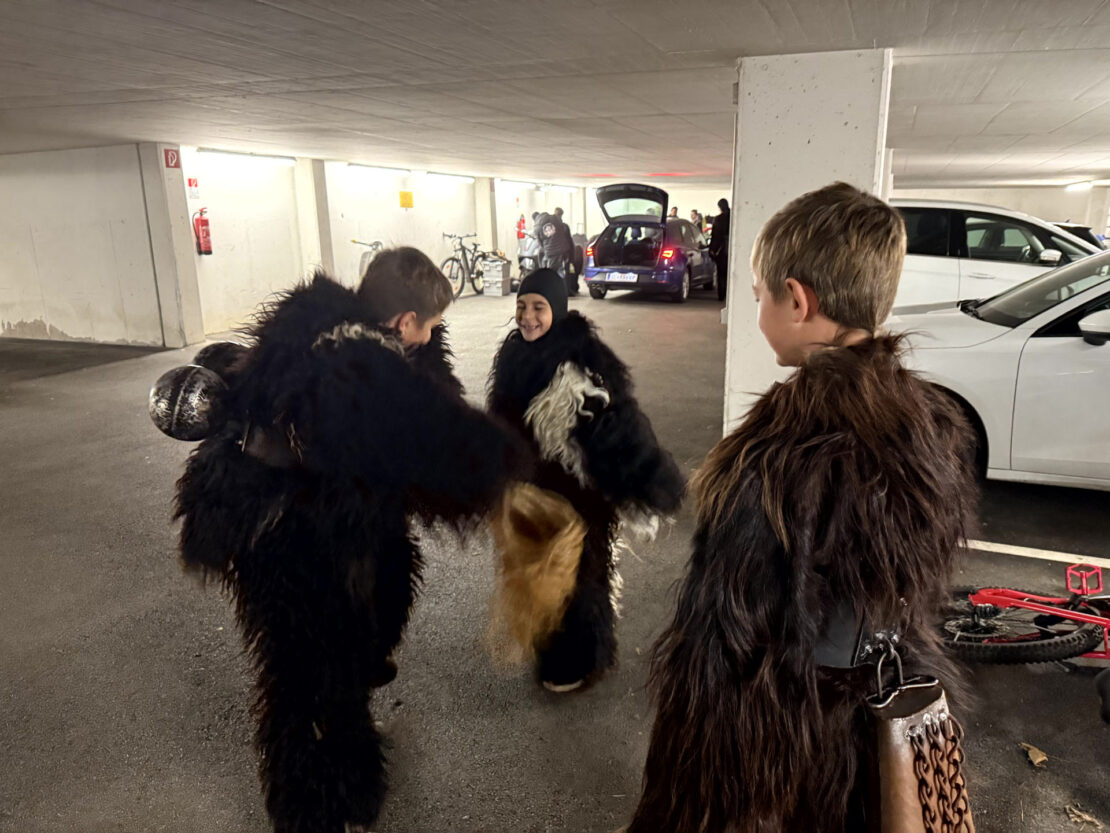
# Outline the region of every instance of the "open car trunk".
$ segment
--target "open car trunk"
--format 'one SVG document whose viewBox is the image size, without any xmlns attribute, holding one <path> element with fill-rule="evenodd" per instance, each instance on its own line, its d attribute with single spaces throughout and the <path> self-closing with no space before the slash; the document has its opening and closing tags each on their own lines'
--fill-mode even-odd
<svg viewBox="0 0 1110 833">
<path fill-rule="evenodd" d="M 653 267 L 658 261 L 663 248 L 664 234 L 663 229 L 656 224 L 644 225 L 634 223 L 611 224 L 594 243 L 594 264 L 598 267 Z"/>
</svg>

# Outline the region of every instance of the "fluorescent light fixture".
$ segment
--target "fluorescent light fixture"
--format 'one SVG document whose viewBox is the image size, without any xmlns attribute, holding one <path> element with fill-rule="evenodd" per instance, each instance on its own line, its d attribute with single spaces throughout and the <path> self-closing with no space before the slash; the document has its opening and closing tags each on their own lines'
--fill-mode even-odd
<svg viewBox="0 0 1110 833">
<path fill-rule="evenodd" d="M 1084 181 L 1070 184 L 1065 187 L 1065 190 L 1069 192 L 1089 191 L 1093 186 L 1093 181 Z"/>
<path fill-rule="evenodd" d="M 571 192 L 575 192 L 579 189 L 575 186 L 561 185 L 551 185 L 550 188 L 556 190 Z"/>
<path fill-rule="evenodd" d="M 532 182 L 508 179 L 500 179 L 496 182 L 510 185 L 521 186 L 529 188 L 539 188 L 540 186 L 536 183 Z"/>
<path fill-rule="evenodd" d="M 246 159 L 268 162 L 284 166 L 295 166 L 296 161 L 294 157 L 231 151 L 203 148 L 198 148 L 198 153 L 238 161 L 242 161 Z"/>
<path fill-rule="evenodd" d="M 453 174 L 428 172 L 427 177 L 432 178 L 454 180 L 461 182 L 472 183 L 476 180 L 471 176 Z"/>
<path fill-rule="evenodd" d="M 347 166 L 374 173 L 393 176 L 412 176 L 413 171 L 406 169 L 383 167 L 348 162 Z"/>
</svg>

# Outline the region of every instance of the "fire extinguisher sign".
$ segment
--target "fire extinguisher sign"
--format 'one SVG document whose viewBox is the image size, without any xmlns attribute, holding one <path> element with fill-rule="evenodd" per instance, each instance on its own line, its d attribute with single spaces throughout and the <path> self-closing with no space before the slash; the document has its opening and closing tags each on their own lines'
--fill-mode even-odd
<svg viewBox="0 0 1110 833">
<path fill-rule="evenodd" d="M 179 150 L 174 148 L 164 148 L 164 153 L 165 167 L 178 169 L 181 168 Z"/>
<path fill-rule="evenodd" d="M 189 199 L 199 199 L 200 196 L 199 191 L 198 178 L 192 177 L 187 178 L 187 190 Z"/>
</svg>

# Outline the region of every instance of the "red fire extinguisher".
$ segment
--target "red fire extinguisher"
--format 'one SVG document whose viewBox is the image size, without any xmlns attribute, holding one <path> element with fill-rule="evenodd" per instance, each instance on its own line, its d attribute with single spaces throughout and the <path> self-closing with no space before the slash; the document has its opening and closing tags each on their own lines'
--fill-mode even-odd
<svg viewBox="0 0 1110 833">
<path fill-rule="evenodd" d="M 195 238 L 197 253 L 201 255 L 211 255 L 213 252 L 211 241 L 209 221 L 206 215 L 208 208 L 202 208 L 198 211 L 193 213 L 192 217 L 192 221 Z"/>
</svg>

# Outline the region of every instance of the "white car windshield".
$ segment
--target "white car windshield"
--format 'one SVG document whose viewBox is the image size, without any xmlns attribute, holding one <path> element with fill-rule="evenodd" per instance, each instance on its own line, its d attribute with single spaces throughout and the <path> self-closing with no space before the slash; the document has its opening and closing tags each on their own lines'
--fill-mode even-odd
<svg viewBox="0 0 1110 833">
<path fill-rule="evenodd" d="M 1001 326 L 1015 327 L 1085 290 L 1101 284 L 1110 284 L 1110 252 L 1092 256 L 1036 277 L 987 300 L 961 303 L 961 308 L 970 315 Z"/>
</svg>

